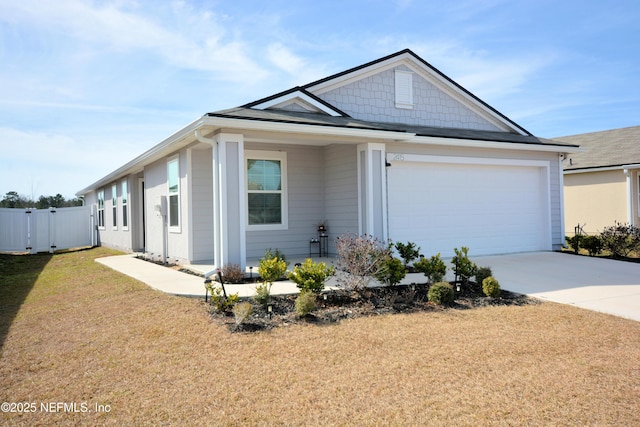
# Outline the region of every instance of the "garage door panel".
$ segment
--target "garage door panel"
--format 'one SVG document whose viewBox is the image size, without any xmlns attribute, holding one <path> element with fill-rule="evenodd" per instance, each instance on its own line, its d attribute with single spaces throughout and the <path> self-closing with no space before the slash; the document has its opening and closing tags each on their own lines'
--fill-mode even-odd
<svg viewBox="0 0 640 427">
<path fill-rule="evenodd" d="M 393 241 L 412 241 L 421 246 L 423 254 L 427 256 L 440 252 L 444 256 L 451 256 L 455 247 L 468 246 L 474 255 L 528 251 L 545 249 L 547 228 L 544 212 L 546 189 L 541 167 L 425 163 L 419 162 L 394 162 L 388 170 L 389 204 L 389 234 Z"/>
</svg>

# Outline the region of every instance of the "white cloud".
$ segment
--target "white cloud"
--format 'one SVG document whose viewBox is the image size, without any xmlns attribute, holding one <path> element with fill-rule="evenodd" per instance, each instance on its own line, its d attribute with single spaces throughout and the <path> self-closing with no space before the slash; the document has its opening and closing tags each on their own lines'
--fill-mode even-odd
<svg viewBox="0 0 640 427">
<path fill-rule="evenodd" d="M 215 72 L 217 78 L 236 82 L 240 81 L 254 83 L 264 79 L 270 74 L 251 58 L 248 48 L 240 41 L 229 37 L 225 28 L 216 20 L 220 17 L 211 12 L 201 12 L 183 4 L 175 3 L 168 9 L 161 2 L 146 6 L 151 9 L 143 11 L 126 2 L 110 3 L 100 7 L 77 0 L 69 0 L 61 2 L 42 2 L 35 0 L 23 0 L 10 5 L 0 5 L 0 20 L 15 24 L 30 25 L 54 35 L 70 38 L 77 47 L 73 54 L 80 58 L 84 55 L 102 55 L 108 52 L 130 53 L 143 52 L 153 53 L 172 66 L 188 69 Z M 90 54 L 85 49 L 91 45 Z"/>
</svg>

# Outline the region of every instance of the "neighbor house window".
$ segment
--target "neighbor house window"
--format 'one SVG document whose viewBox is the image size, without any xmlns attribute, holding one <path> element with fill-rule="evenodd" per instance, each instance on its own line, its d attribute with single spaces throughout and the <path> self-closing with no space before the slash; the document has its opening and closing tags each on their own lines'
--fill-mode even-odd
<svg viewBox="0 0 640 427">
<path fill-rule="evenodd" d="M 176 156 L 168 161 L 167 165 L 168 199 L 168 217 L 169 227 L 175 231 L 179 231 L 180 223 L 180 196 L 179 173 L 179 157 Z"/>
<path fill-rule="evenodd" d="M 128 230 L 128 196 L 127 181 L 125 180 L 121 182 L 121 191 L 122 213 L 122 223 L 123 229 Z"/>
<path fill-rule="evenodd" d="M 248 225 L 248 230 L 273 230 L 286 229 L 288 224 L 286 165 L 286 153 L 263 151 L 247 151 L 246 156 L 247 211 Z"/>
<path fill-rule="evenodd" d="M 104 190 L 100 190 L 97 195 L 97 199 L 98 223 L 98 227 L 103 228 L 105 227 L 105 212 L 104 214 L 105 206 L 105 197 Z"/>
<path fill-rule="evenodd" d="M 111 188 L 112 198 L 112 218 L 113 216 L 112 224 L 114 229 L 117 229 L 117 185 L 113 184 Z"/>
</svg>

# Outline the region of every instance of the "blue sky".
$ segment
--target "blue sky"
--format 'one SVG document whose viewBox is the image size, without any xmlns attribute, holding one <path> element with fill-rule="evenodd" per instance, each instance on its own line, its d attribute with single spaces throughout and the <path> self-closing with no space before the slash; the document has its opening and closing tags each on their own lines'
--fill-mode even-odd
<svg viewBox="0 0 640 427">
<path fill-rule="evenodd" d="M 66 198 L 137 156 L 206 112 L 233 107 L 351 68 L 407 47 L 477 96 L 537 136 L 548 138 L 639 125 L 640 97 L 640 25 L 640 3 L 636 0 L 598 1 L 480 0 L 436 2 L 419 0 L 321 1 L 294 0 L 166 1 L 0 0 L 0 196 L 11 190 L 30 196 L 63 194 Z"/>
</svg>

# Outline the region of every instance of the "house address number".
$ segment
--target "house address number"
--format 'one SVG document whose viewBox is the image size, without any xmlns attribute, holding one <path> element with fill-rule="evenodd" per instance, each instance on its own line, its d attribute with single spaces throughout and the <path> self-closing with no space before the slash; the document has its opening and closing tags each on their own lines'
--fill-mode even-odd
<svg viewBox="0 0 640 427">
<path fill-rule="evenodd" d="M 392 160 L 399 161 L 404 161 L 405 159 L 403 154 L 394 154 Z"/>
</svg>

